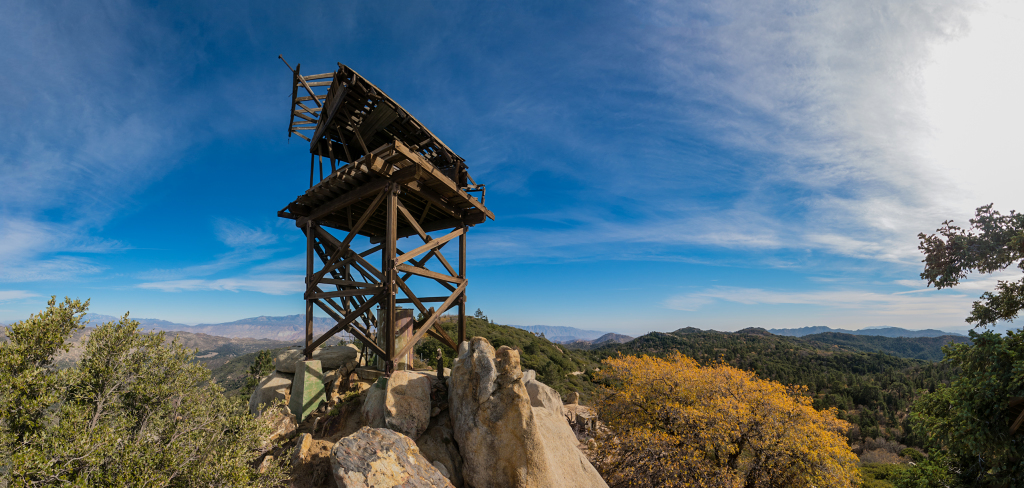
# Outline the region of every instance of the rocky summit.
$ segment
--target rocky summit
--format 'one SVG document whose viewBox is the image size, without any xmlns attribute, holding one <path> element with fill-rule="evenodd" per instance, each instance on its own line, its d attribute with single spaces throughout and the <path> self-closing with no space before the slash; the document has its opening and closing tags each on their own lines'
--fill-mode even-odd
<svg viewBox="0 0 1024 488">
<path fill-rule="evenodd" d="M 277 358 L 277 370 L 259 383 L 250 400 L 251 411 L 274 429 L 272 442 L 278 447 L 266 450 L 265 458 L 282 458 L 292 464 L 292 486 L 383 487 L 428 487 L 483 488 L 488 487 L 587 488 L 608 486 L 583 453 L 568 417 L 579 418 L 580 405 L 564 405 L 558 392 L 538 380 L 533 370 L 522 371 L 518 351 L 504 346 L 496 349 L 485 338 L 477 337 L 462 343 L 450 371 L 396 371 L 387 377 L 359 365 L 359 359 L 327 360 L 331 354 L 322 354 L 328 401 L 298 425 L 285 404 L 294 375 L 280 370 L 293 370 L 298 357 L 288 351 Z"/>
</svg>

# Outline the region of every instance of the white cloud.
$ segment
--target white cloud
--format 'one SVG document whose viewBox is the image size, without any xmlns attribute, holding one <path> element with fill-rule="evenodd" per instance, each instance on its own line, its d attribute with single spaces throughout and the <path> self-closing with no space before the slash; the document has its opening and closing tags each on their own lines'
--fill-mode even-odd
<svg viewBox="0 0 1024 488">
<path fill-rule="evenodd" d="M 24 282 L 45 280 L 54 278 L 71 279 L 101 272 L 104 268 L 96 264 L 89 258 L 71 254 L 99 254 L 120 252 L 128 248 L 120 242 L 89 236 L 88 230 L 77 224 L 68 224 L 37 222 L 24 219 L 0 216 L 0 257 L 0 282 Z"/>
<path fill-rule="evenodd" d="M 263 293 L 273 295 L 285 295 L 295 293 L 302 293 L 304 289 L 304 279 L 302 275 L 265 275 L 261 276 L 233 277 L 229 278 L 207 280 L 201 279 L 173 280 L 142 283 L 137 286 L 140 288 L 157 290 L 167 292 L 198 291 L 229 291 L 233 292 L 248 291 Z"/>
<path fill-rule="evenodd" d="M 248 248 L 265 246 L 273 244 L 277 242 L 277 236 L 268 230 L 255 228 L 247 226 L 238 222 L 225 219 L 219 219 L 215 222 L 216 234 L 219 240 L 230 247 L 235 248 Z"/>
<path fill-rule="evenodd" d="M 934 292 L 926 294 L 882 293 L 851 289 L 837 290 L 783 291 L 736 287 L 714 287 L 704 290 L 670 297 L 663 302 L 664 307 L 684 311 L 693 311 L 716 302 L 728 302 L 754 306 L 793 305 L 815 306 L 839 310 L 855 310 L 862 314 L 896 316 L 920 315 L 939 316 L 964 314 L 964 310 L 969 310 L 973 298 L 957 293 L 938 293 Z"/>
<path fill-rule="evenodd" d="M 32 298 L 40 296 L 35 293 L 27 291 L 21 290 L 0 290 L 0 302 L 4 301 L 19 300 L 27 298 Z"/>
</svg>

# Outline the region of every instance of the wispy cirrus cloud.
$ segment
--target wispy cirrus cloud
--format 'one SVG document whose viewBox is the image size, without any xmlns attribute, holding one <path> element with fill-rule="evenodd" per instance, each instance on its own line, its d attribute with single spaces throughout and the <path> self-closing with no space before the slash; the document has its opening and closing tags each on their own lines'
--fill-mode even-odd
<svg viewBox="0 0 1024 488">
<path fill-rule="evenodd" d="M 854 289 L 785 291 L 737 287 L 713 287 L 704 290 L 677 295 L 667 299 L 662 303 L 666 308 L 692 312 L 716 302 L 727 302 L 754 306 L 796 305 L 820 307 L 829 310 L 856 310 L 868 315 L 901 316 L 917 315 L 936 316 L 955 316 L 969 309 L 972 298 L 959 293 L 945 294 L 932 293 L 927 295 L 898 293 L 881 293 Z"/>
<path fill-rule="evenodd" d="M 0 302 L 5 301 L 18 300 L 37 297 L 40 295 L 29 291 L 21 290 L 0 290 Z"/>
<path fill-rule="evenodd" d="M 142 283 L 138 285 L 139 288 L 156 290 L 167 292 L 200 291 L 228 291 L 232 292 L 249 291 L 273 295 L 284 295 L 304 292 L 304 275 L 255 275 L 253 276 L 213 279 L 196 279 L 172 280 Z"/>
<path fill-rule="evenodd" d="M 146 282 L 139 287 L 158 289 L 186 289 L 192 282 L 190 278 L 205 277 L 228 271 L 249 275 L 254 272 L 254 266 L 266 269 L 267 263 L 262 263 L 282 250 L 267 247 L 277 243 L 277 236 L 271 229 L 248 226 L 240 222 L 226 219 L 215 219 L 214 224 L 214 232 L 218 240 L 232 249 L 228 252 L 216 255 L 212 261 L 180 268 L 162 269 L 155 269 L 138 274 L 139 278 L 146 280 L 159 280 L 174 283 L 165 287 L 158 286 L 158 283 Z"/>
</svg>

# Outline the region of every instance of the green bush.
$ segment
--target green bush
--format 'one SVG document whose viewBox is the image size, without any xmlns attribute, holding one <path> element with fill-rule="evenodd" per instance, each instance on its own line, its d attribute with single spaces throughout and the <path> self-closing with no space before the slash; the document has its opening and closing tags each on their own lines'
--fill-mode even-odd
<svg viewBox="0 0 1024 488">
<path fill-rule="evenodd" d="M 175 342 L 165 345 L 163 333 L 142 334 L 127 314 L 120 321 L 102 324 L 90 333 L 82 360 L 73 367 L 58 370 L 52 367 L 54 355 L 68 348 L 67 338 L 85 326 L 81 321 L 89 303 L 66 299 L 58 305 L 53 297 L 46 310 L 8 328 L 8 341 L 0 345 L 0 485 L 12 486 L 274 486 L 284 479 L 280 468 L 275 466 L 260 475 L 253 467 L 270 429 L 250 415 L 242 401 L 225 398 L 220 387 L 211 382 L 209 370 L 194 361 L 194 353 Z"/>
</svg>

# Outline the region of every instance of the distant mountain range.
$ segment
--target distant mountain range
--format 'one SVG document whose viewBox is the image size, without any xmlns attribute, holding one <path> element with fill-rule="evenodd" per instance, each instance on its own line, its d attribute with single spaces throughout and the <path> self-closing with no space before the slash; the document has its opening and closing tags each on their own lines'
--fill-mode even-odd
<svg viewBox="0 0 1024 488">
<path fill-rule="evenodd" d="M 816 326 L 812 327 L 807 327 L 787 329 L 768 329 L 769 332 L 775 335 L 798 337 L 833 332 L 856 335 L 871 336 L 894 337 L 939 337 L 949 335 L 960 336 L 964 336 L 964 334 L 943 331 L 934 329 L 914 330 L 905 329 L 897 327 L 874 327 L 857 330 L 839 329 L 835 329 L 825 326 Z"/>
<path fill-rule="evenodd" d="M 192 326 L 170 322 L 162 320 L 130 317 L 140 323 L 141 328 L 146 330 L 181 331 L 197 334 L 203 334 L 234 338 L 266 339 L 287 342 L 303 340 L 305 332 L 305 316 L 300 314 L 284 316 L 262 316 L 243 319 L 230 322 L 211 324 L 200 324 Z M 318 335 L 325 332 L 337 323 L 332 319 L 320 317 L 314 317 L 314 334 Z M 95 326 L 105 322 L 119 320 L 119 317 L 89 313 L 85 318 L 93 322 L 89 325 Z M 346 336 L 341 334 L 337 337 Z"/>
<path fill-rule="evenodd" d="M 563 326 L 534 325 L 530 326 L 510 325 L 510 326 L 534 333 L 535 335 L 544 334 L 545 338 L 552 342 L 561 343 L 565 343 L 575 341 L 592 341 L 609 333 L 602 331 L 586 330 Z"/>
</svg>

